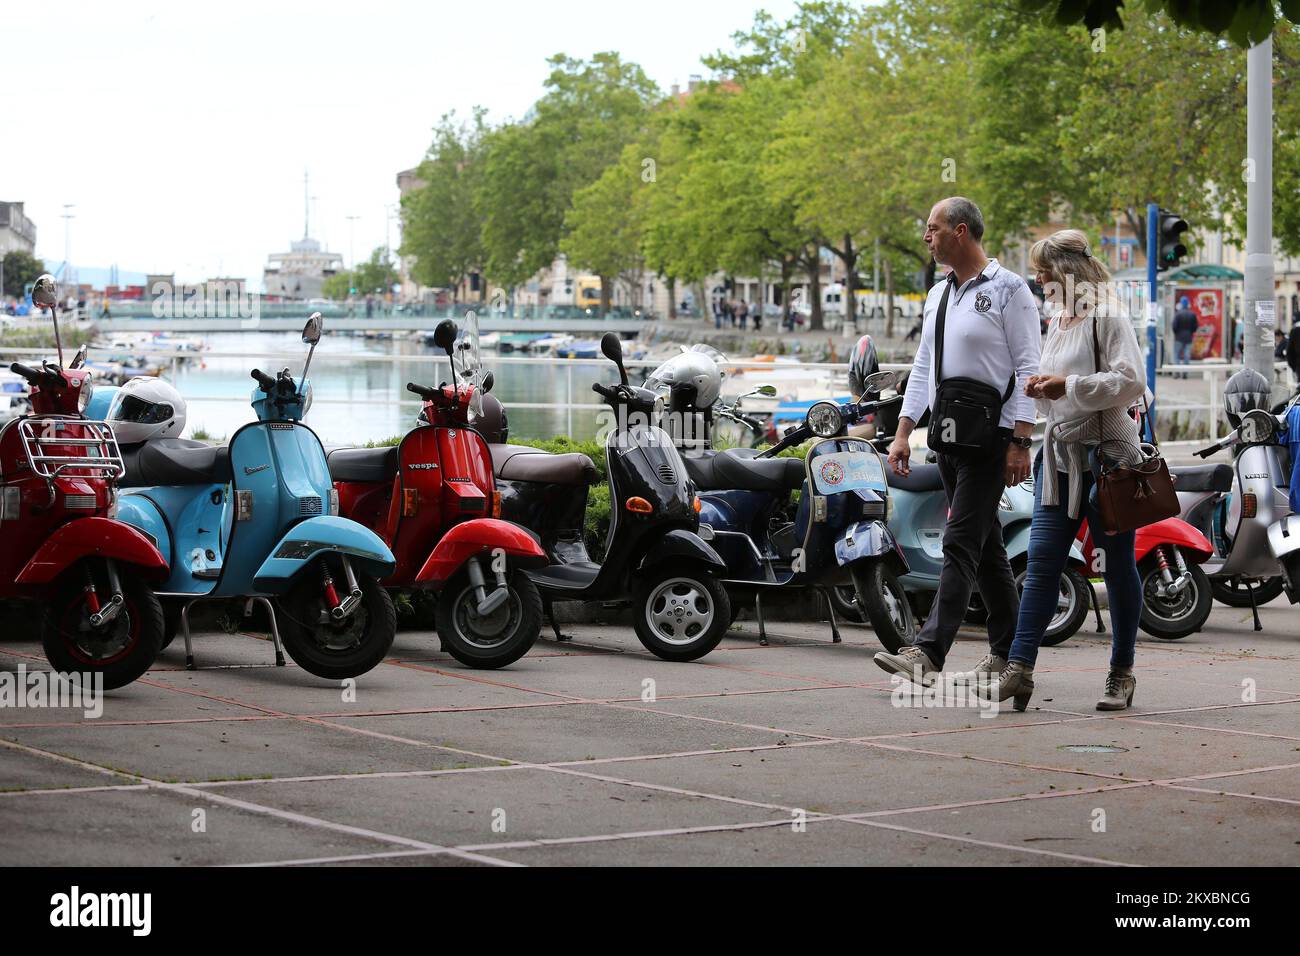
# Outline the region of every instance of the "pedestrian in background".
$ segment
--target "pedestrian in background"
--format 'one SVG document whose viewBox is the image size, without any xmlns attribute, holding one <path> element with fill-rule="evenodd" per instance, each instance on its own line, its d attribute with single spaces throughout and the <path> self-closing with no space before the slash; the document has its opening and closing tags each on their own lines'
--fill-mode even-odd
<svg viewBox="0 0 1300 956">
<path fill-rule="evenodd" d="M 738 325 L 741 330 L 745 329 L 748 316 L 748 304 L 744 299 L 740 299 L 737 304 L 736 311 Z"/>
<path fill-rule="evenodd" d="M 1184 295 L 1179 300 L 1172 324 L 1175 347 L 1175 364 L 1185 366 L 1190 364 L 1194 339 L 1199 324 L 1197 316 L 1190 308 L 1190 300 Z M 1177 376 L 1186 380 L 1188 373 L 1182 372 Z"/>
<path fill-rule="evenodd" d="M 1285 360 L 1295 376 L 1300 380 L 1300 321 L 1296 321 L 1290 332 L 1286 349 Z"/>
</svg>

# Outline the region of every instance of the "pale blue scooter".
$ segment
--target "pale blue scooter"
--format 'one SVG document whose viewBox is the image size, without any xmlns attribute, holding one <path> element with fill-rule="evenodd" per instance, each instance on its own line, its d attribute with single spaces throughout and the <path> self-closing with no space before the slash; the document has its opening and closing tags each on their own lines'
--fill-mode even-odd
<svg viewBox="0 0 1300 956">
<path fill-rule="evenodd" d="M 329 679 L 356 677 L 380 663 L 391 647 L 395 632 L 395 607 L 378 581 L 394 571 L 394 557 L 384 540 L 360 523 L 338 516 L 337 499 L 319 437 L 301 421 L 311 400 L 306 374 L 324 323 L 316 312 L 304 328 L 303 341 L 312 346 L 298 386 L 286 368 L 273 377 L 255 369 L 250 373 L 258 383 L 250 398 L 258 420 L 241 427 L 224 447 L 180 439 L 157 439 L 122 448 L 126 470 L 117 517 L 150 535 L 169 564 L 170 576 L 157 590 L 164 607 L 169 640 L 179 629 L 184 636 L 187 668 L 194 667 L 188 611 L 200 599 L 245 597 L 264 606 L 270 618 L 277 666 L 284 664 L 280 641 L 294 661 L 310 673 Z M 115 389 L 101 388 L 92 399 L 103 417 Z"/>
</svg>

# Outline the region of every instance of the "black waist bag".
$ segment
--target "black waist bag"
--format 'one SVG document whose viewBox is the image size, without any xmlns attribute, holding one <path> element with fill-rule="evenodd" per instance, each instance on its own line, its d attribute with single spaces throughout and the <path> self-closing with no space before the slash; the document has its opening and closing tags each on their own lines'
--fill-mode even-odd
<svg viewBox="0 0 1300 956">
<path fill-rule="evenodd" d="M 947 304 L 952 285 L 950 280 L 941 298 L 936 318 L 935 339 L 935 369 L 936 393 L 927 434 L 927 447 L 939 453 L 964 457 L 975 457 L 993 452 L 1005 440 L 1006 432 L 1000 428 L 1002 409 L 1014 391 L 1015 378 L 1013 374 L 1005 392 L 1001 394 L 993 385 L 969 377 L 942 378 L 943 335 Z"/>
</svg>

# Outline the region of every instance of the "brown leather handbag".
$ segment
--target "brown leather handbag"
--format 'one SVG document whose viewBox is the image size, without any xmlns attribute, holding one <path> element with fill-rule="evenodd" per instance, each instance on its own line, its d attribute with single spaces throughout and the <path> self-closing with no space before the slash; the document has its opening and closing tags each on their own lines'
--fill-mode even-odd
<svg viewBox="0 0 1300 956">
<path fill-rule="evenodd" d="M 1165 461 L 1159 453 L 1154 426 L 1151 430 L 1152 445 L 1157 452 L 1134 465 L 1107 463 L 1101 447 L 1112 442 L 1101 438 L 1103 422 L 1100 412 L 1098 418 L 1099 442 L 1096 456 L 1100 469 L 1096 482 L 1098 508 L 1106 533 L 1115 534 L 1130 531 L 1178 515 L 1180 508 L 1173 481 Z M 1094 357 L 1097 372 L 1101 370 L 1096 314 L 1093 315 Z"/>
</svg>

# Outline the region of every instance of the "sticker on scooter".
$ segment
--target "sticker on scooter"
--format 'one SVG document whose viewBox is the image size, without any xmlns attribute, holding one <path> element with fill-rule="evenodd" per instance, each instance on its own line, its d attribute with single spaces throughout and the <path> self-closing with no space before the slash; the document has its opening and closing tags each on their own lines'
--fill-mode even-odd
<svg viewBox="0 0 1300 956">
<path fill-rule="evenodd" d="M 884 493 L 887 489 L 884 471 L 879 455 L 874 452 L 838 452 L 818 458 L 814 476 L 817 493 L 824 495 L 862 489 L 869 489 Z"/>
</svg>

